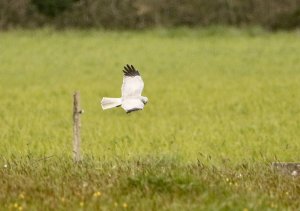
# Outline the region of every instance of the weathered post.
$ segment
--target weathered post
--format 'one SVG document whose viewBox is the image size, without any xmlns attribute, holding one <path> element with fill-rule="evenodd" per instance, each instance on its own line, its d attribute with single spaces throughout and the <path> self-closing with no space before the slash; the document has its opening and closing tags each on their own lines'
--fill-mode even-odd
<svg viewBox="0 0 300 211">
<path fill-rule="evenodd" d="M 73 96 L 73 136 L 73 158 L 75 163 L 79 162 L 81 161 L 80 146 L 81 139 L 80 134 L 80 126 L 81 128 L 80 116 L 83 112 L 80 107 L 80 95 L 78 91 L 76 91 Z"/>
</svg>

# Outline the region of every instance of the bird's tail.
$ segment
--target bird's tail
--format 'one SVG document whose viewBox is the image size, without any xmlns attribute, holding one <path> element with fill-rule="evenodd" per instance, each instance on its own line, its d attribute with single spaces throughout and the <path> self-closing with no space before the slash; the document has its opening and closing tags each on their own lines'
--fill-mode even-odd
<svg viewBox="0 0 300 211">
<path fill-rule="evenodd" d="M 102 109 L 104 110 L 120 106 L 122 103 L 122 102 L 121 98 L 111 98 L 103 97 L 102 101 L 101 102 Z"/>
</svg>

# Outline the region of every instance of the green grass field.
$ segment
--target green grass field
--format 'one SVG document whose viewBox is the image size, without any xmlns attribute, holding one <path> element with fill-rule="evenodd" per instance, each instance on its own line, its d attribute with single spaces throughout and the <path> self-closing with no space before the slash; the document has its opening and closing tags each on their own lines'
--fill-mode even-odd
<svg viewBox="0 0 300 211">
<path fill-rule="evenodd" d="M 55 31 L 48 29 L 36 31 L 13 31 L 0 33 L 0 186 L 0 210 L 187 210 L 296 210 L 300 208 L 300 179 L 274 173 L 269 164 L 274 161 L 300 161 L 300 36 L 299 32 L 280 32 L 273 34 L 255 29 L 245 30 L 213 28 L 208 29 L 159 29 L 141 32 L 99 31 Z M 143 111 L 127 114 L 120 108 L 102 111 L 100 101 L 103 96 L 119 98 L 122 79 L 122 66 L 128 63 L 135 65 L 140 71 L 145 83 L 143 95 L 150 99 Z M 77 166 L 72 163 L 72 95 L 75 89 L 80 91 L 82 108 L 86 111 L 82 116 L 82 146 L 83 162 Z"/>
</svg>

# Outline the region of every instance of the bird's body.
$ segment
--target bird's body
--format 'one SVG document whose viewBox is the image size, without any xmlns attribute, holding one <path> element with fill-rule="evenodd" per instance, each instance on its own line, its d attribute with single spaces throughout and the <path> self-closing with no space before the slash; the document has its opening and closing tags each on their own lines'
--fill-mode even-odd
<svg viewBox="0 0 300 211">
<path fill-rule="evenodd" d="M 143 109 L 145 104 L 148 102 L 148 98 L 146 97 L 141 96 L 144 87 L 144 83 L 138 71 L 131 65 L 126 65 L 123 70 L 124 74 L 122 88 L 121 87 L 122 97 L 120 98 L 110 98 L 104 97 L 101 102 L 102 109 L 104 110 L 112 108 L 121 106 L 127 113 L 129 113 L 133 111 L 141 110 Z"/>
</svg>

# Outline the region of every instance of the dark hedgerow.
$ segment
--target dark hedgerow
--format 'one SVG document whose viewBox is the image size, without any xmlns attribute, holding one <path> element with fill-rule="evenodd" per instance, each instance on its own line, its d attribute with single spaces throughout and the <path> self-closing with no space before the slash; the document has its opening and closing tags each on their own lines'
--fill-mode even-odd
<svg viewBox="0 0 300 211">
<path fill-rule="evenodd" d="M 32 4 L 36 6 L 39 12 L 49 17 L 54 17 L 59 14 L 63 12 L 67 9 L 71 8 L 72 4 L 78 0 L 31 0 Z"/>
<path fill-rule="evenodd" d="M 218 25 L 242 26 L 251 25 L 260 26 L 271 30 L 284 29 L 294 29 L 300 27 L 300 17 L 299 19 L 300 4 L 299 0 L 227 0 L 211 0 L 213 1 L 202 0 L 103 0 L 0 0 L 0 30 L 15 27 L 36 27 L 46 25 L 50 25 L 61 28 L 73 27 L 82 28 L 92 27 L 97 28 L 122 29 L 140 29 L 152 27 L 166 27 L 189 26 L 193 27 L 197 26 Z"/>
</svg>

